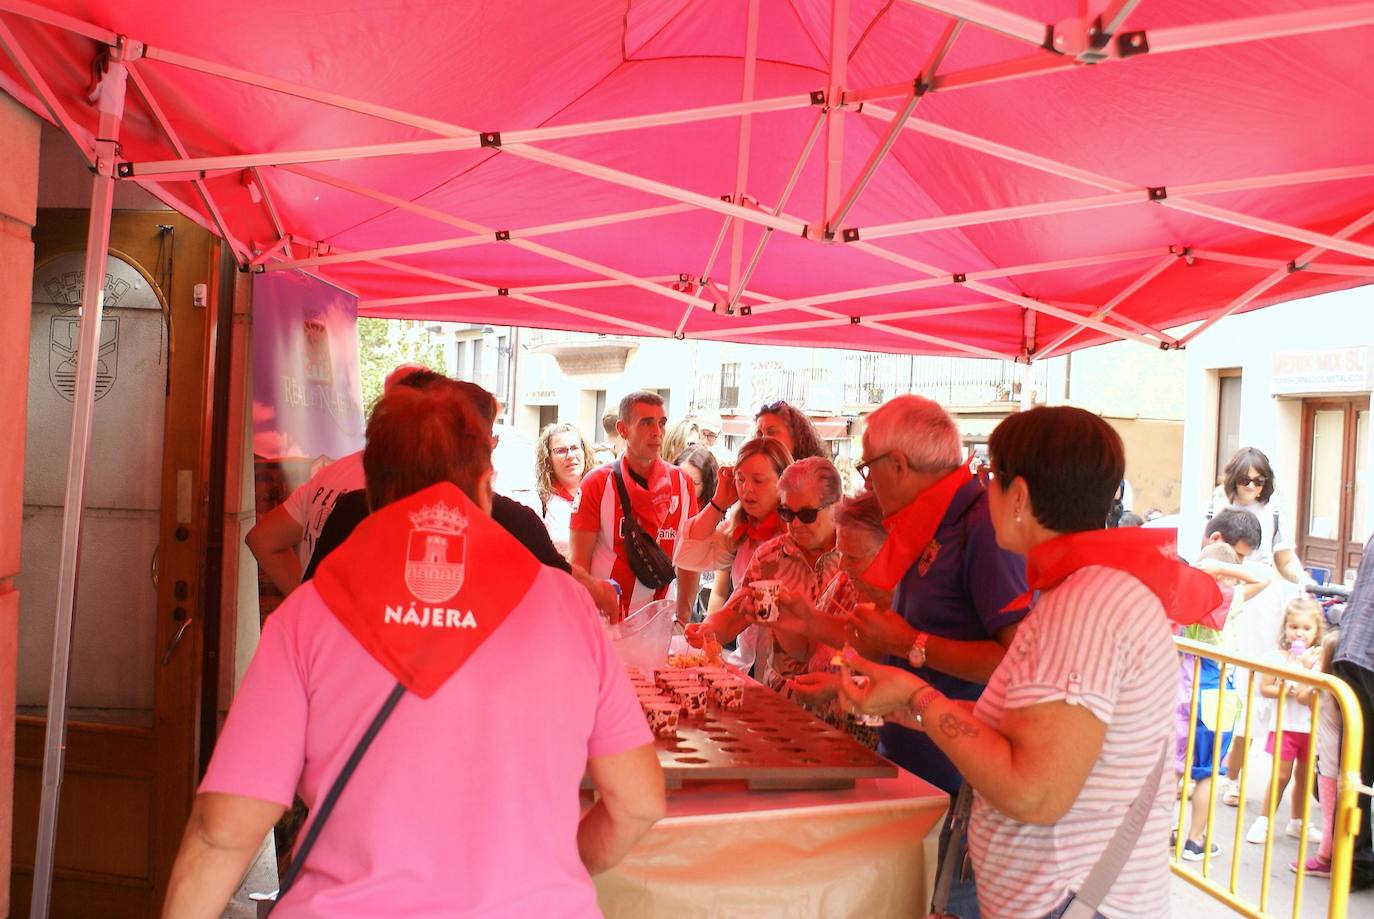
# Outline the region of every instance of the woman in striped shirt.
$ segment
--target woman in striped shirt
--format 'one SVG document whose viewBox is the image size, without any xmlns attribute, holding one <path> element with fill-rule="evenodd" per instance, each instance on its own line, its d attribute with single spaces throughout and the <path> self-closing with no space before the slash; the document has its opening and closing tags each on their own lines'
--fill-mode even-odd
<svg viewBox="0 0 1374 919">
<path fill-rule="evenodd" d="M 1076 408 L 1054 407 L 1019 413 L 1004 420 L 990 438 L 989 506 L 999 546 L 1028 556 L 1028 581 L 1039 597 L 977 703 L 949 700 L 910 671 L 870 663 L 846 648 L 846 664 L 871 679 L 864 689 L 845 676 L 841 691 L 859 711 L 897 718 L 927 732 L 975 790 L 969 837 L 982 915 L 991 919 L 1039 919 L 1060 916 L 1100 857 L 1137 797 L 1150 805 L 1142 830 L 1096 909 L 1108 919 L 1157 919 L 1168 914 L 1168 839 L 1172 786 L 1155 775 L 1170 738 L 1177 663 L 1166 612 L 1214 601 L 1215 587 L 1200 586 L 1166 550 L 1157 530 L 1103 530 L 1108 506 L 1124 473 L 1123 446 L 1117 434 L 1099 417 Z"/>
</svg>

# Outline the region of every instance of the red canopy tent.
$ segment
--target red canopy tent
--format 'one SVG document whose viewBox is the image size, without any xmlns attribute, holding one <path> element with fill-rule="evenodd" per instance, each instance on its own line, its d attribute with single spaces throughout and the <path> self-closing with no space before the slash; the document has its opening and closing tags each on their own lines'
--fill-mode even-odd
<svg viewBox="0 0 1374 919">
<path fill-rule="evenodd" d="M 34 899 L 35 914 L 46 908 L 75 573 L 104 265 L 113 182 L 134 181 L 222 235 L 244 268 L 310 271 L 358 294 L 364 315 L 439 318 L 608 332 L 1035 360 L 1120 337 L 1163 348 L 1179 347 L 1228 313 L 1374 281 L 1374 28 L 1374 2 L 1244 0 L 618 0 L 466 2 L 124 0 L 0 0 L 0 86 L 70 133 L 95 170 L 58 607 L 58 630 Z M 1179 339 L 1165 330 L 1196 319 L 1203 323 Z"/>
<path fill-rule="evenodd" d="M 93 2 L 0 0 L 0 40 L 11 61 L 0 73 L 9 90 L 64 126 L 92 158 L 100 130 L 88 98 L 96 58 L 123 63 L 133 83 L 118 135 L 117 178 L 139 182 L 227 237 L 240 259 L 266 271 L 307 269 L 359 294 L 363 313 L 661 335 L 1031 359 L 1119 337 L 1174 347 L 1165 327 L 1374 280 L 1374 122 L 1365 114 L 1374 96 L 1374 4 L 1061 0 L 667 0 L 481 4 L 297 3 Z"/>
</svg>

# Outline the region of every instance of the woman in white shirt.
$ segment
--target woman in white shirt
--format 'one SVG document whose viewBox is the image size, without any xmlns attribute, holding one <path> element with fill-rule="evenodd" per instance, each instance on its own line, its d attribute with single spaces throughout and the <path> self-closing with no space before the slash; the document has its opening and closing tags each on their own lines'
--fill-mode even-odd
<svg viewBox="0 0 1374 919">
<path fill-rule="evenodd" d="M 675 550 L 674 565 L 687 570 L 728 572 L 728 579 L 718 574 L 708 609 L 708 615 L 721 607 L 735 585 L 742 584 L 755 550 L 781 532 L 777 509 L 779 503 L 778 480 L 794 458 L 781 440 L 769 437 L 755 437 L 741 446 L 735 466 L 721 468 L 714 496 L 689 523 Z M 756 654 L 757 628 L 752 626 L 740 635 L 737 649 L 730 654 L 729 662 L 743 668 L 752 667 Z M 738 507 L 732 516 L 728 512 L 737 502 Z"/>
<path fill-rule="evenodd" d="M 540 514 L 558 551 L 570 560 L 569 536 L 572 508 L 583 477 L 590 467 L 592 446 L 575 426 L 564 423 L 547 425 L 541 433 L 536 450 L 536 479 Z"/>
<path fill-rule="evenodd" d="M 1235 453 L 1224 469 L 1223 481 L 1214 494 L 1212 504 L 1207 515 L 1209 519 L 1216 513 L 1227 508 L 1237 508 L 1251 511 L 1260 522 L 1262 539 L 1249 559 L 1272 565 L 1287 581 L 1302 584 L 1306 577 L 1291 540 L 1285 538 L 1281 529 L 1278 511 L 1272 500 L 1275 488 L 1274 474 L 1267 456 L 1256 447 L 1243 447 Z"/>
</svg>

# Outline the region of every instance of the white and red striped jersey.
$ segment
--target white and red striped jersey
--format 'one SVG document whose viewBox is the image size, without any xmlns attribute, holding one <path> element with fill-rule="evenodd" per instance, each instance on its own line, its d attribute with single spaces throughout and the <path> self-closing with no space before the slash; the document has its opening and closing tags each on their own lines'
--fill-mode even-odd
<svg viewBox="0 0 1374 919">
<path fill-rule="evenodd" d="M 628 561 L 621 532 L 623 512 L 613 477 L 613 464 L 607 464 L 589 472 L 583 480 L 572 513 L 571 530 L 597 533 L 589 572 L 593 577 L 614 580 L 621 588 L 621 611 L 628 613 L 653 600 L 665 598 L 671 585 L 654 591 L 636 579 Z M 639 525 L 656 539 L 669 558 L 673 557 L 677 541 L 696 511 L 693 486 L 685 473 L 675 466 L 656 460 L 648 478 L 649 489 L 642 488 L 624 466 L 624 459 L 617 461 Z"/>
</svg>

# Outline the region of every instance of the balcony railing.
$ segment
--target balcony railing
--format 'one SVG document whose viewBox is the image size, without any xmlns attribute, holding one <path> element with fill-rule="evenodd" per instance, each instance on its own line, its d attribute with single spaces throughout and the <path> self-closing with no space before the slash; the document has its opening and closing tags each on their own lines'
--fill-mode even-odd
<svg viewBox="0 0 1374 919">
<path fill-rule="evenodd" d="M 924 396 L 945 405 L 974 405 L 1012 401 L 1020 398 L 1023 368 L 1013 362 L 968 358 L 873 354 L 847 356 L 845 362 L 844 401 L 847 406 L 878 405 L 898 395 L 910 393 Z M 1043 395 L 1046 391 L 1048 380 L 1047 366 L 1037 365 L 1034 375 L 1034 389 Z"/>
<path fill-rule="evenodd" d="M 752 377 L 751 408 L 781 399 L 812 414 L 838 414 L 843 410 L 841 382 L 837 374 L 826 368 L 785 369 L 775 365 L 764 364 L 755 366 Z"/>
</svg>

